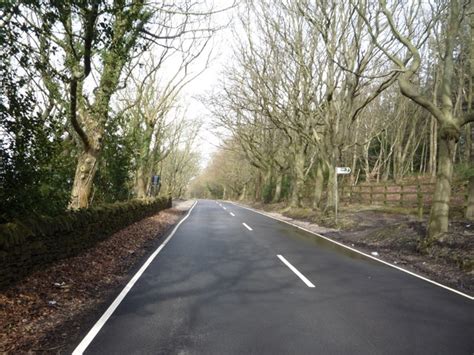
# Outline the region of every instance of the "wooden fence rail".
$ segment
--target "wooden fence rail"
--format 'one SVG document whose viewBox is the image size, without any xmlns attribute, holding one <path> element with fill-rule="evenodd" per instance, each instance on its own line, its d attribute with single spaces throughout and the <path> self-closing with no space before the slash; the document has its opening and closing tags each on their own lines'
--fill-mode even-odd
<svg viewBox="0 0 474 355">
<path fill-rule="evenodd" d="M 372 185 L 368 184 L 352 185 L 341 185 L 339 194 L 341 202 L 352 203 L 356 202 L 361 203 L 379 204 L 406 207 L 416 207 L 421 218 L 425 208 L 431 205 L 433 197 L 435 184 L 433 183 L 421 182 L 412 184 L 394 184 Z M 451 205 L 463 207 L 467 206 L 467 182 L 462 181 L 454 183 L 451 199 Z"/>
</svg>

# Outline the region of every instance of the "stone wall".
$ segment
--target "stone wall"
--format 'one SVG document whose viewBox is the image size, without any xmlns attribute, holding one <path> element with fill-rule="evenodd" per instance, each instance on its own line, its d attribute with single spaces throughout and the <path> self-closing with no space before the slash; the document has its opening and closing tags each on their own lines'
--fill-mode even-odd
<svg viewBox="0 0 474 355">
<path fill-rule="evenodd" d="M 76 211 L 69 211 L 55 217 L 33 216 L 20 221 L 0 225 L 0 289 L 4 288 L 34 271 L 60 259 L 75 256 L 121 229 L 131 224 L 171 206 L 171 199 L 165 198 L 160 198 L 149 201 L 134 201 L 109 204 Z"/>
</svg>

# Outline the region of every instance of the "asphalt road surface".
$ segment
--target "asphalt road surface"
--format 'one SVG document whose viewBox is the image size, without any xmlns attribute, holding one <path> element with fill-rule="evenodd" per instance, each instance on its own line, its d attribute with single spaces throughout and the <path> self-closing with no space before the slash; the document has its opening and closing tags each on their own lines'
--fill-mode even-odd
<svg viewBox="0 0 474 355">
<path fill-rule="evenodd" d="M 470 299 L 410 275 L 281 222 L 229 203 L 200 200 L 167 244 L 151 263 L 85 349 L 86 354 L 468 354 L 474 354 L 474 303 Z"/>
</svg>

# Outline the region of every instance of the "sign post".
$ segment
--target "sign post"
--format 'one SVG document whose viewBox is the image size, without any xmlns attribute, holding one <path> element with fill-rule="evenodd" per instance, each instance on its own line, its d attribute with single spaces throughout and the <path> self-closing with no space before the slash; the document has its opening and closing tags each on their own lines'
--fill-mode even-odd
<svg viewBox="0 0 474 355">
<path fill-rule="evenodd" d="M 152 196 L 156 196 L 160 189 L 161 184 L 160 182 L 161 178 L 160 175 L 152 175 L 151 182 L 150 191 L 151 189 L 150 193 Z"/>
<path fill-rule="evenodd" d="M 350 174 L 351 172 L 351 168 L 347 167 L 336 167 L 336 174 L 344 174 L 342 175 L 346 174 Z"/>
<path fill-rule="evenodd" d="M 152 185 L 156 186 L 159 185 L 160 181 L 160 176 L 158 175 L 153 175 L 152 178 Z"/>
<path fill-rule="evenodd" d="M 336 167 L 335 184 L 334 183 L 335 189 L 334 193 L 335 197 L 335 220 L 336 226 L 337 228 L 338 214 L 338 175 L 343 175 L 350 174 L 351 172 L 351 168 L 347 167 Z"/>
</svg>

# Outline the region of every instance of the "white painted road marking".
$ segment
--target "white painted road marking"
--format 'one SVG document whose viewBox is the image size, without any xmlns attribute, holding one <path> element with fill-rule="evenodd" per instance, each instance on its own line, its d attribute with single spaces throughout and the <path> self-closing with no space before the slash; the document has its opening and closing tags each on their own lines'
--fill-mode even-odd
<svg viewBox="0 0 474 355">
<path fill-rule="evenodd" d="M 312 283 L 300 272 L 290 263 L 281 255 L 277 255 L 278 258 L 304 282 L 308 287 L 313 288 L 316 286 Z"/>
<path fill-rule="evenodd" d="M 365 253 L 336 241 L 303 227 L 298 225 L 276 217 L 272 216 L 260 211 L 239 204 L 234 202 L 229 202 L 237 206 L 249 210 L 267 217 L 290 225 L 299 229 L 303 230 L 316 236 L 323 239 L 359 254 L 363 255 L 368 258 L 372 259 L 403 272 L 413 276 L 447 290 L 474 301 L 474 297 L 449 287 L 405 269 Z"/>
<path fill-rule="evenodd" d="M 230 211 L 230 215 L 235 217 L 235 214 L 231 212 Z"/>
<path fill-rule="evenodd" d="M 79 355 L 83 353 L 93 340 L 100 330 L 104 325 L 122 301 L 147 268 L 155 258 L 171 239 L 181 224 L 186 220 L 197 203 L 196 201 L 187 214 L 175 227 L 167 238 L 146 261 L 125 287 L 92 328 L 73 352 L 72 355 Z"/>
<path fill-rule="evenodd" d="M 224 207 L 222 208 L 225 210 L 228 208 Z"/>
<path fill-rule="evenodd" d="M 254 230 L 245 223 L 241 223 L 250 231 Z"/>
</svg>

